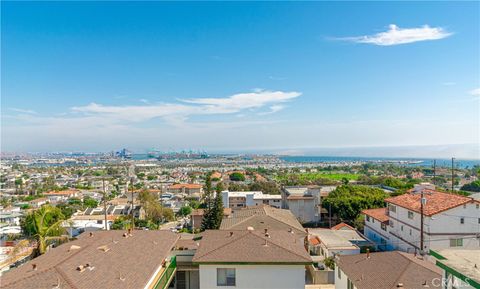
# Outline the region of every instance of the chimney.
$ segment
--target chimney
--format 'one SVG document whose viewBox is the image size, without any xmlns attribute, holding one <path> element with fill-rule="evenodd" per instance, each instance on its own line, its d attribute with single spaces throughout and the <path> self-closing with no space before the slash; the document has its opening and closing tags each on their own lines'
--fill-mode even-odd
<svg viewBox="0 0 480 289">
<path fill-rule="evenodd" d="M 33 263 L 32 266 L 32 268 L 35 272 L 37 269 L 37 264 Z"/>
<path fill-rule="evenodd" d="M 367 259 L 371 258 L 370 257 L 370 249 L 368 248 L 366 249 Z"/>
</svg>

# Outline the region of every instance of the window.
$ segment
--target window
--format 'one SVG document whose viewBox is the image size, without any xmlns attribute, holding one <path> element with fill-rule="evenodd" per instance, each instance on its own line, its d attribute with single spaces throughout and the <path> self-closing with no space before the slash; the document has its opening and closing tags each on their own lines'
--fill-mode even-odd
<svg viewBox="0 0 480 289">
<path fill-rule="evenodd" d="M 480 204 L 476 204 L 476 209 L 479 209 L 480 208 Z"/>
<path fill-rule="evenodd" d="M 217 268 L 217 286 L 235 286 L 235 269 L 233 268 Z"/>
<path fill-rule="evenodd" d="M 412 211 L 408 211 L 408 217 L 409 219 L 413 219 L 414 217 L 414 213 Z"/>
<path fill-rule="evenodd" d="M 461 217 L 460 219 L 460 223 L 463 224 L 465 223 L 464 217 Z"/>
<path fill-rule="evenodd" d="M 102 224 L 104 222 L 101 220 L 97 220 L 97 224 Z"/>
<path fill-rule="evenodd" d="M 381 229 L 385 231 L 386 231 L 387 227 L 385 223 L 381 223 Z"/>
<path fill-rule="evenodd" d="M 337 277 L 338 275 L 338 279 L 341 279 L 341 272 L 340 268 L 337 267 L 338 272 Z"/>
<path fill-rule="evenodd" d="M 402 224 L 401 226 L 401 230 L 402 232 L 404 228 Z"/>
<path fill-rule="evenodd" d="M 394 221 L 390 220 L 389 219 L 389 224 L 391 228 L 394 228 Z"/>
<path fill-rule="evenodd" d="M 396 212 L 396 206 L 392 205 L 389 205 L 389 211 L 392 212 Z"/>
<path fill-rule="evenodd" d="M 480 225 L 480 218 L 478 218 L 478 222 Z"/>
<path fill-rule="evenodd" d="M 450 239 L 450 247 L 462 247 L 463 245 L 463 239 L 461 238 L 457 239 Z"/>
<path fill-rule="evenodd" d="M 468 207 L 467 206 L 465 203 L 463 206 L 464 209 Z"/>
<path fill-rule="evenodd" d="M 412 229 L 409 230 L 409 235 L 412 235 Z"/>
<path fill-rule="evenodd" d="M 370 216 L 367 215 L 366 218 L 367 221 L 370 222 Z"/>
</svg>

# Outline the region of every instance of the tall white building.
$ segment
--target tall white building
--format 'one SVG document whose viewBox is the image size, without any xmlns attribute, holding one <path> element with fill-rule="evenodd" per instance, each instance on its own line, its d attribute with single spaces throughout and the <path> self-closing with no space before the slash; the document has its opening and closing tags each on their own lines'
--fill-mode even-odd
<svg viewBox="0 0 480 289">
<path fill-rule="evenodd" d="M 232 210 L 236 210 L 241 209 L 246 207 L 250 207 L 262 205 L 268 205 L 277 208 L 281 208 L 281 195 L 264 194 L 260 191 L 250 191 L 232 192 L 227 190 L 222 192 L 222 199 L 224 208 L 231 208 Z"/>
<path fill-rule="evenodd" d="M 421 252 L 421 205 L 422 191 L 424 200 L 423 213 L 423 251 L 428 253 L 430 249 L 455 248 L 467 248 L 472 249 L 480 247 L 480 202 L 470 197 L 436 191 L 428 189 L 413 191 L 403 195 L 385 199 L 388 207 L 382 211 L 378 209 L 362 211 L 365 216 L 365 235 L 378 244 L 389 250 L 399 250 L 407 252 Z M 380 238 L 371 238 L 376 235 Z"/>
</svg>

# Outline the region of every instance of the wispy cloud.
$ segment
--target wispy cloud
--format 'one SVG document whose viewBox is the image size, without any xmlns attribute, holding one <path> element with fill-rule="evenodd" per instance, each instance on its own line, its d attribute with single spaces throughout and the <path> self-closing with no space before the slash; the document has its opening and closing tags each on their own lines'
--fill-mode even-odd
<svg viewBox="0 0 480 289">
<path fill-rule="evenodd" d="M 266 108 L 270 109 L 269 113 L 274 113 L 279 111 L 284 108 L 281 104 L 292 100 L 302 94 L 298 92 L 271 91 L 267 90 L 255 89 L 254 91 L 246 93 L 241 93 L 221 98 L 202 98 L 180 99 L 176 102 L 138 105 L 110 106 L 94 103 L 83 106 L 72 107 L 71 111 L 76 118 L 86 117 L 103 119 L 106 122 L 121 123 L 125 124 L 142 122 L 157 118 L 160 118 L 173 125 L 179 125 L 186 121 L 189 117 L 197 115 L 215 115 L 254 112 Z"/>
<path fill-rule="evenodd" d="M 480 88 L 476 88 L 476 89 L 471 90 L 469 93 L 474 96 L 480 96 Z"/>
<path fill-rule="evenodd" d="M 12 111 L 19 112 L 17 113 L 30 114 L 36 114 L 37 112 L 33 110 L 24 109 L 16 108 L 8 108 Z"/>
<path fill-rule="evenodd" d="M 452 86 L 458 84 L 455 82 L 443 82 L 442 85 L 447 86 Z"/>
<path fill-rule="evenodd" d="M 362 43 L 383 46 L 388 46 L 411 43 L 422 41 L 443 39 L 452 35 L 453 33 L 447 31 L 443 28 L 439 27 L 431 27 L 427 25 L 415 28 L 401 28 L 392 23 L 387 31 L 371 35 L 356 36 L 352 37 L 336 38 L 339 40 L 351 41 L 357 43 Z"/>
<path fill-rule="evenodd" d="M 474 89 L 469 92 L 470 94 L 471 95 L 472 95 L 474 100 L 480 100 L 480 88 L 475 88 L 477 89 Z"/>
</svg>

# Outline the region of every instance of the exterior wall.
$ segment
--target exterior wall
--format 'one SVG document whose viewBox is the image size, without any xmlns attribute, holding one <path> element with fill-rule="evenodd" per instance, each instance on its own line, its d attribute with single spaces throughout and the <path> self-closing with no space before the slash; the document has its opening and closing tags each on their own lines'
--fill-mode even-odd
<svg viewBox="0 0 480 289">
<path fill-rule="evenodd" d="M 348 287 L 348 276 L 337 266 L 335 266 L 335 289 L 347 289 Z M 354 289 L 357 289 L 355 288 L 357 287 L 353 286 Z"/>
<path fill-rule="evenodd" d="M 461 206 L 442 212 L 431 217 L 424 216 L 424 249 L 427 253 L 430 248 L 438 249 L 450 247 L 450 239 L 463 239 L 463 246 L 460 248 L 467 248 L 471 249 L 480 247 L 480 242 L 473 237 L 480 232 L 480 210 L 475 203 L 470 203 L 465 206 Z M 390 219 L 388 229 L 390 239 L 389 244 L 394 249 L 409 252 L 413 252 L 420 249 L 420 221 L 421 217 L 419 213 L 413 211 L 413 218 L 408 218 L 408 214 L 409 210 L 395 205 L 395 212 L 389 209 L 389 217 Z M 464 223 L 459 222 L 462 216 L 464 219 Z"/>
<path fill-rule="evenodd" d="M 315 204 L 314 200 L 309 199 L 311 200 L 287 200 L 288 204 L 288 207 L 293 214 L 298 219 L 300 223 L 305 223 L 314 222 L 319 220 L 319 213 L 317 217 L 316 215 L 316 211 Z"/>
<path fill-rule="evenodd" d="M 392 237 L 388 232 L 388 225 L 385 226 L 386 230 L 382 230 L 382 223 L 378 220 L 371 217 L 365 217 L 364 235 L 370 240 L 376 244 L 377 249 L 382 250 L 393 250 L 391 239 Z"/>
<path fill-rule="evenodd" d="M 236 284 L 234 288 L 245 289 L 259 288 L 266 289 L 270 288 L 275 289 L 285 288 L 286 289 L 301 289 L 305 288 L 305 265 L 199 265 L 200 275 L 200 289 L 221 288 L 233 288 L 232 286 L 217 286 L 216 279 L 217 281 L 216 270 L 218 268 L 236 268 Z"/>
</svg>

